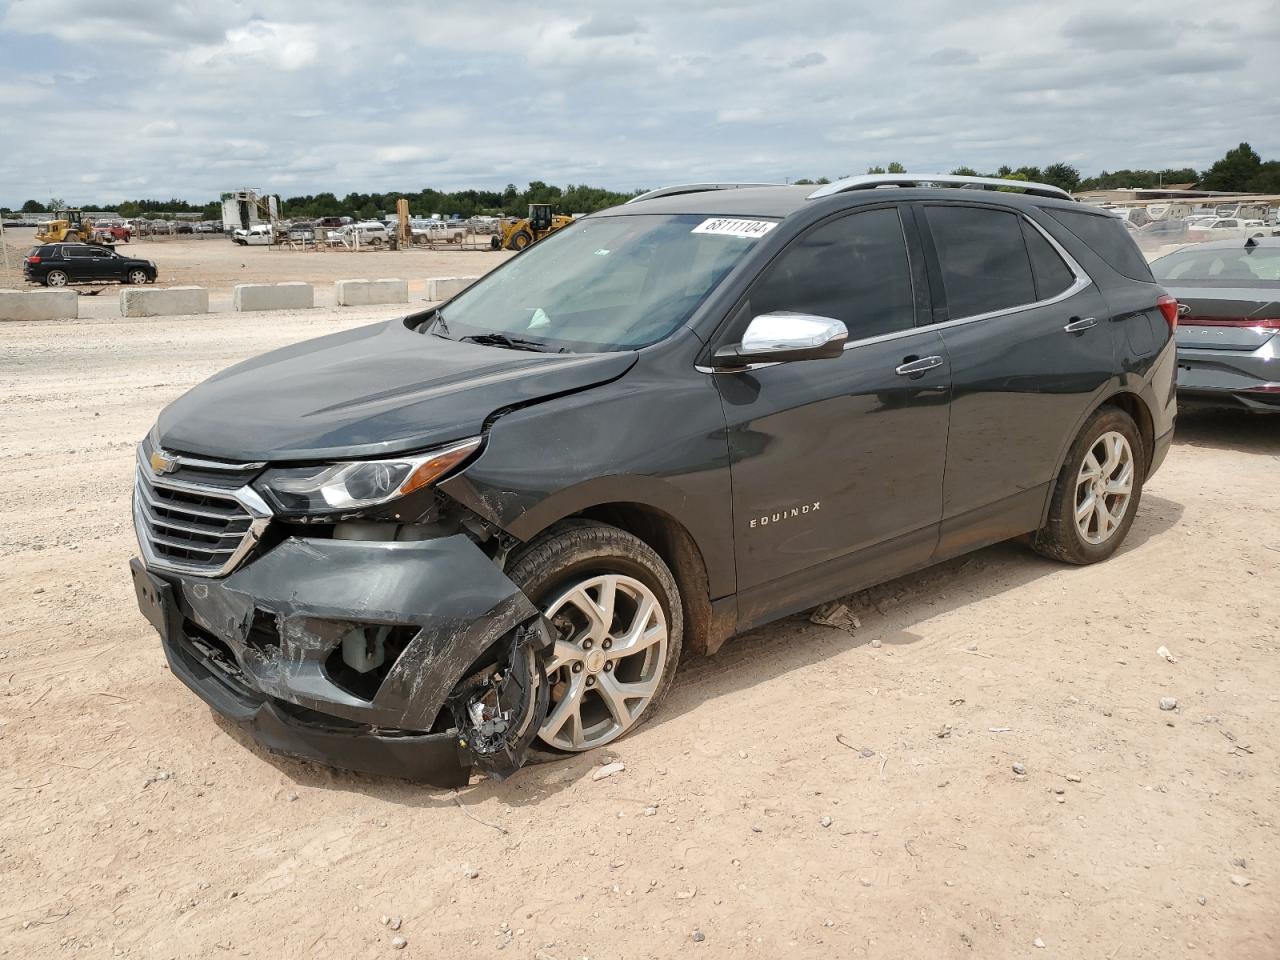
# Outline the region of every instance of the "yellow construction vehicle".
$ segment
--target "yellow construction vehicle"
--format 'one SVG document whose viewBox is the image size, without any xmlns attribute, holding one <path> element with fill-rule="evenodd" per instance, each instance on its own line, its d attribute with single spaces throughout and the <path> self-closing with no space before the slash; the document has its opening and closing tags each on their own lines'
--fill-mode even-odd
<svg viewBox="0 0 1280 960">
<path fill-rule="evenodd" d="M 83 218 L 81 210 L 75 209 L 65 209 L 57 212 L 61 215 L 57 219 L 40 223 L 34 238 L 39 243 L 66 242 L 92 242 L 94 238 L 93 221 Z"/>
<path fill-rule="evenodd" d="M 500 233 L 492 238 L 491 243 L 492 249 L 522 250 L 534 242 L 541 239 L 573 222 L 573 217 L 561 214 L 553 214 L 551 205 L 543 203 L 530 203 L 528 217 L 509 223 L 503 223 L 500 228 Z"/>
</svg>

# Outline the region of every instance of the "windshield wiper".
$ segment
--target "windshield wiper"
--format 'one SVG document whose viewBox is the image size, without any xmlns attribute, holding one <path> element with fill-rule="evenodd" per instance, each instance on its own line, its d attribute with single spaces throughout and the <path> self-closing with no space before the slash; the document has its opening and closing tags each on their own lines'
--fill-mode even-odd
<svg viewBox="0 0 1280 960">
<path fill-rule="evenodd" d="M 554 348 L 541 341 L 520 338 L 497 332 L 469 335 L 458 338 L 460 342 L 467 342 L 535 352 L 563 352 L 563 348 Z"/>
</svg>

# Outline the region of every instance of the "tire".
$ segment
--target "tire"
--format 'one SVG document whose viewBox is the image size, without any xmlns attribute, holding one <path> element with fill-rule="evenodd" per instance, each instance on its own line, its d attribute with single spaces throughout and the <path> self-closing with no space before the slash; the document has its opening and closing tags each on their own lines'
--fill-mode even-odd
<svg viewBox="0 0 1280 960">
<path fill-rule="evenodd" d="M 490 245 L 492 250 L 501 250 L 501 240 L 499 236 L 495 235 L 491 239 Z"/>
<path fill-rule="evenodd" d="M 132 285 L 140 285 L 148 282 L 148 277 L 145 271 L 141 269 L 129 270 L 126 275 L 125 282 Z"/>
<path fill-rule="evenodd" d="M 43 284 L 47 287 L 52 287 L 61 288 L 67 286 L 69 279 L 68 275 L 64 271 L 58 270 L 52 270 L 47 273 L 43 279 Z"/>
<path fill-rule="evenodd" d="M 1073 444 L 1055 486 L 1047 524 L 1033 536 L 1033 548 L 1046 557 L 1072 564 L 1092 564 L 1109 558 L 1124 541 L 1139 508 L 1145 476 L 1146 452 L 1136 425 L 1129 415 L 1115 407 L 1103 406 L 1091 417 Z"/>
<path fill-rule="evenodd" d="M 527 231 L 521 230 L 512 237 L 509 243 L 510 248 L 517 251 L 521 251 L 528 247 L 533 241 L 532 237 Z"/>
<path fill-rule="evenodd" d="M 642 540 L 613 526 L 589 521 L 566 521 L 552 528 L 513 558 L 505 573 L 551 621 L 557 637 L 546 675 L 552 687 L 547 717 L 537 737 L 543 748 L 562 753 L 577 753 L 603 746 L 628 734 L 654 714 L 673 684 L 682 648 L 683 613 L 676 581 L 662 559 Z M 610 623 L 588 614 L 588 605 L 600 612 L 611 584 L 613 588 Z M 634 653 L 618 653 L 624 646 L 636 648 Z"/>
</svg>

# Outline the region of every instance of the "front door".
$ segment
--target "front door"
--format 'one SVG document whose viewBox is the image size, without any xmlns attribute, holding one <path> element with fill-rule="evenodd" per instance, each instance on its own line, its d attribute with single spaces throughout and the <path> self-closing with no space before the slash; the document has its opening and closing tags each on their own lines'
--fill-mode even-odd
<svg viewBox="0 0 1280 960">
<path fill-rule="evenodd" d="M 926 279 L 916 251 L 914 225 L 905 223 L 898 205 L 885 205 L 823 221 L 795 240 L 774 260 L 752 287 L 723 340 L 736 341 L 752 316 L 790 310 L 839 319 L 849 329 L 849 340 L 841 358 L 773 364 L 716 376 L 728 425 L 733 488 L 734 539 L 739 591 L 739 625 L 743 628 L 927 562 L 933 553 L 941 511 L 950 386 L 949 362 L 939 333 L 916 325 L 927 313 Z"/>
<path fill-rule="evenodd" d="M 1082 268 L 1036 224 L 1018 211 L 957 203 L 929 204 L 918 208 L 927 221 L 926 250 L 932 241 L 931 267 L 941 296 L 935 298 L 935 316 L 952 365 L 953 389 L 940 556 L 953 554 L 1037 529 L 1062 454 L 1115 371 L 1114 327 L 1105 301 Z"/>
</svg>

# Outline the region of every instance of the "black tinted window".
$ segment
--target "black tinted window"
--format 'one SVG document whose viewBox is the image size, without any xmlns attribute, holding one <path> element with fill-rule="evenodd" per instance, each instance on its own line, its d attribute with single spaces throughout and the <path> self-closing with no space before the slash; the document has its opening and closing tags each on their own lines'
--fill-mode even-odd
<svg viewBox="0 0 1280 960">
<path fill-rule="evenodd" d="M 1074 274 L 1043 234 L 1024 219 L 1022 223 L 1025 242 L 1032 266 L 1038 299 L 1043 300 L 1057 296 L 1067 289 L 1075 280 Z"/>
<path fill-rule="evenodd" d="M 750 294 L 750 311 L 753 316 L 776 311 L 802 312 L 838 319 L 847 326 L 852 341 L 905 329 L 914 325 L 914 302 L 907 247 L 898 210 L 889 208 L 850 215 L 815 228 L 790 245 L 764 272 Z"/>
<path fill-rule="evenodd" d="M 69 246 L 63 248 L 64 257 L 71 258 L 87 258 L 92 255 L 88 248 Z"/>
<path fill-rule="evenodd" d="M 1030 265 L 1020 226 L 1020 218 L 1014 214 L 997 210 L 960 206 L 929 206 L 927 214 L 939 260 L 951 319 L 958 319 L 1032 303 L 1037 299 Z"/>
<path fill-rule="evenodd" d="M 1108 214 L 1095 214 L 1055 208 L 1041 208 L 1082 241 L 1114 270 L 1127 277 L 1137 280 L 1152 281 L 1153 277 L 1145 259 L 1119 219 Z"/>
</svg>

